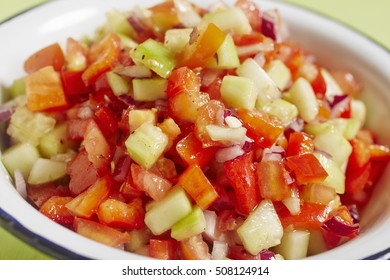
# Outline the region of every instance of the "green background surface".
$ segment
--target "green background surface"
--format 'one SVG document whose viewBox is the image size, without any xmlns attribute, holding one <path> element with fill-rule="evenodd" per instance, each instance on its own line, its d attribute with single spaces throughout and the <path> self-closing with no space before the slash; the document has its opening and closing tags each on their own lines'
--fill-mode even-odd
<svg viewBox="0 0 390 280">
<path fill-rule="evenodd" d="M 294 3 L 335 19 L 361 32 L 390 50 L 390 0 L 285 0 L 284 2 Z M 51 259 L 51 257 L 41 252 L 29 244 L 25 243 L 2 228 L 0 226 L 0 259 Z M 45 2 L 45 0 L 0 0 L 0 22 L 38 4 Z M 1 41 L 6 39 L 2 37 Z"/>
</svg>

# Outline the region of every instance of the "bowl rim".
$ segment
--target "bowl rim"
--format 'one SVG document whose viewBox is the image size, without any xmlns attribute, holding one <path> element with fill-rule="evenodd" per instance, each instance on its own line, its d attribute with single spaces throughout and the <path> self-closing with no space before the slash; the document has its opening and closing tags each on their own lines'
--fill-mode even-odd
<svg viewBox="0 0 390 280">
<path fill-rule="evenodd" d="M 80 254 L 53 242 L 45 237 L 32 231 L 22 224 L 19 220 L 0 207 L 0 226 L 12 234 L 19 239 L 33 246 L 37 249 L 48 255 L 58 259 L 76 259 L 80 260 L 85 259 L 93 259 L 91 258 Z M 390 48 L 384 45 L 367 34 L 344 22 L 319 11 L 315 11 L 307 7 L 294 3 L 277 0 L 253 0 L 261 5 L 264 2 L 278 7 L 288 6 L 319 17 L 328 22 L 332 22 L 340 27 L 346 28 L 350 32 L 354 33 L 378 47 L 390 55 Z M 25 15 L 45 8 L 51 5 L 56 5 L 60 2 L 64 2 L 66 1 L 55 0 L 53 1 L 46 1 L 39 3 L 9 17 L 0 22 L 0 29 L 4 26 L 10 24 L 15 20 Z M 390 259 L 390 246 L 378 252 L 373 253 L 361 259 L 363 260 Z"/>
</svg>

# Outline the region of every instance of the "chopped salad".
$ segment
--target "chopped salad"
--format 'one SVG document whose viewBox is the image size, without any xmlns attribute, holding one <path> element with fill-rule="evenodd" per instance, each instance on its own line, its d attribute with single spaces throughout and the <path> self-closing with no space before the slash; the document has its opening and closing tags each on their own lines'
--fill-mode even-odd
<svg viewBox="0 0 390 280">
<path fill-rule="evenodd" d="M 359 215 L 390 158 L 389 147 L 376 143 L 375 134 L 365 127 L 366 106 L 358 97 L 363 85 L 350 71 L 324 68 L 310 52 L 292 38 L 279 10 L 264 10 L 252 0 L 237 0 L 232 7 L 220 3 L 204 8 L 185 0 L 169 0 L 147 8 L 136 7 L 129 11 L 113 10 L 107 14 L 107 21 L 91 37 L 79 38 L 69 37 L 62 47 L 58 41 L 31 54 L 24 62 L 25 76 L 15 80 L 8 89 L 9 101 L 1 105 L 0 120 L 5 123 L 9 146 L 2 152 L 1 159 L 20 193 L 44 215 L 78 234 L 115 248 L 160 259 L 300 259 L 332 249 L 358 236 L 360 230 Z"/>
</svg>

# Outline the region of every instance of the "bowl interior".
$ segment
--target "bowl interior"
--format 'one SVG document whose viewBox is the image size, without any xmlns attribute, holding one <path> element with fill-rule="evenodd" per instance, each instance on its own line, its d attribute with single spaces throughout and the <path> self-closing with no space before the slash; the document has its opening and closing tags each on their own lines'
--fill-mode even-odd
<svg viewBox="0 0 390 280">
<path fill-rule="evenodd" d="M 293 38 L 316 56 L 321 63 L 327 68 L 351 70 L 364 84 L 364 91 L 361 97 L 367 104 L 368 114 L 367 126 L 374 130 L 381 144 L 390 144 L 390 122 L 386 122 L 390 117 L 390 95 L 387 91 L 390 87 L 390 55 L 388 51 L 344 26 L 308 11 L 290 5 L 272 1 L 258 1 L 263 8 L 278 8 L 287 22 Z M 63 45 L 68 36 L 79 38 L 86 34 L 91 34 L 104 20 L 104 14 L 112 9 L 127 10 L 135 5 L 150 6 L 160 1 L 100 1 L 88 0 L 84 1 L 71 0 L 67 1 L 53 1 L 12 20 L 0 26 L 0 38 L 7 38 L 0 46 L 0 83 L 8 87 L 15 78 L 23 75 L 22 65 L 26 57 L 43 46 L 57 41 Z M 102 259 L 113 258 L 137 258 L 135 255 L 108 248 L 79 236 L 53 223 L 34 210 L 17 194 L 10 182 L 5 170 L 0 168 L 0 208 L 12 216 L 26 228 L 60 246 L 86 257 Z M 385 174 L 379 183 L 370 202 L 366 208 L 362 220 L 362 235 L 334 250 L 311 257 L 321 259 L 349 259 L 364 258 L 385 248 L 390 247 L 390 169 Z M 194 1 L 206 7 L 214 1 Z M 230 5 L 234 1 L 224 1 Z M 48 227 L 43 231 L 42 226 Z M 29 32 L 24 31 L 27 27 Z"/>
</svg>

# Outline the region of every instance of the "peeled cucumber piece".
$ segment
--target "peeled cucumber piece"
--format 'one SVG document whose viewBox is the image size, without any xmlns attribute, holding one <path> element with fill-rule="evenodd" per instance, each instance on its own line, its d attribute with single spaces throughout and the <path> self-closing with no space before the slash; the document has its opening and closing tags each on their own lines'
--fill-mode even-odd
<svg viewBox="0 0 390 280">
<path fill-rule="evenodd" d="M 75 147 L 75 143 L 67 139 L 66 134 L 67 127 L 66 122 L 58 125 L 52 130 L 40 138 L 39 144 L 38 146 L 40 154 L 44 157 L 49 158 L 58 154 L 62 154 Z"/>
<path fill-rule="evenodd" d="M 206 226 L 206 222 L 205 217 L 201 208 L 197 206 L 194 206 L 190 214 L 185 217 L 173 225 L 171 229 L 171 237 L 179 241 L 193 236 L 201 233 L 205 230 Z"/>
<path fill-rule="evenodd" d="M 265 70 L 269 76 L 274 82 L 278 88 L 282 91 L 287 87 L 291 80 L 291 73 L 289 69 L 281 60 L 277 59 L 278 60 L 274 60 L 268 64 L 265 68 Z"/>
<path fill-rule="evenodd" d="M 163 233 L 171 228 L 171 227 L 191 213 L 192 209 L 191 201 L 189 199 L 185 191 L 179 186 L 175 186 L 169 191 L 163 199 L 154 203 L 148 210 L 145 215 L 145 223 L 150 230 L 151 230 L 153 234 L 158 235 Z"/>
<path fill-rule="evenodd" d="M 257 95 L 256 87 L 254 81 L 249 78 L 237 76 L 228 75 L 223 78 L 220 89 L 221 95 L 222 100 L 230 107 L 240 108 L 253 109 L 255 106 Z"/>
<path fill-rule="evenodd" d="M 135 101 L 154 101 L 158 99 L 162 99 L 166 98 L 167 81 L 166 79 L 156 78 L 151 78 L 149 79 L 133 79 L 132 83 L 133 85 L 133 96 Z"/>
<path fill-rule="evenodd" d="M 15 170 L 20 170 L 26 180 L 28 178 L 30 171 L 35 162 L 37 161 L 40 156 L 37 148 L 26 141 L 25 143 L 19 143 L 10 147 L 2 154 L 1 159 L 5 167 L 13 178 Z"/>
<path fill-rule="evenodd" d="M 234 43 L 232 36 L 229 34 L 227 34 L 223 42 L 217 51 L 216 58 L 212 59 L 208 65 L 207 66 L 208 68 L 219 69 L 232 69 L 237 67 L 240 65 L 240 61 L 238 56 L 237 49 Z"/>
<path fill-rule="evenodd" d="M 115 96 L 119 96 L 125 94 L 126 94 L 130 91 L 131 87 L 130 88 L 130 83 L 128 80 L 114 72 L 115 71 L 110 71 L 106 73 L 106 78 L 107 76 L 108 83 Z"/>
<path fill-rule="evenodd" d="M 250 253 L 256 256 L 261 250 L 270 248 L 280 244 L 283 234 L 283 228 L 271 200 L 264 199 L 246 219 L 242 225 L 237 229 L 237 233 L 243 244 L 245 249 Z"/>
<path fill-rule="evenodd" d="M 177 29 L 170 29 L 165 32 L 164 43 L 165 47 L 171 51 L 172 53 L 176 53 L 180 52 L 189 41 L 190 39 L 190 35 L 193 30 L 192 28 L 181 28 Z"/>
<path fill-rule="evenodd" d="M 296 80 L 292 86 L 289 91 L 290 97 L 291 102 L 297 106 L 299 114 L 305 122 L 309 122 L 315 119 L 317 115 L 319 110 L 318 105 L 315 94 L 310 83 L 304 78 L 301 77 Z"/>
<path fill-rule="evenodd" d="M 28 177 L 27 182 L 32 185 L 37 185 L 41 184 L 55 181 L 64 177 L 67 173 L 66 174 L 67 163 L 65 162 L 52 160 L 43 158 L 38 158 L 34 163 L 32 167 Z"/>
<path fill-rule="evenodd" d="M 314 154 L 328 174 L 324 181 L 321 182 L 322 185 L 330 187 L 335 189 L 336 193 L 341 194 L 345 193 L 345 175 L 338 164 L 330 158 L 321 153 L 315 152 Z"/>
<path fill-rule="evenodd" d="M 282 240 L 280 245 L 276 246 L 274 249 L 275 252 L 281 254 L 285 259 L 290 260 L 296 260 L 305 258 L 307 255 L 310 236 L 310 232 L 307 230 L 294 229 L 286 228 L 284 232 Z"/>
<path fill-rule="evenodd" d="M 8 92 L 10 96 L 12 99 L 18 96 L 25 95 L 25 82 L 24 78 L 20 78 L 15 80 L 14 80 L 12 84 L 8 89 Z"/>
<path fill-rule="evenodd" d="M 281 120 L 284 126 L 287 126 L 296 119 L 298 115 L 298 111 L 297 107 L 293 104 L 283 99 L 279 98 L 278 98 L 274 100 L 269 104 L 264 106 L 263 109 L 266 112 L 277 117 L 280 121 Z"/>
<path fill-rule="evenodd" d="M 202 20 L 208 22 L 214 23 L 218 28 L 225 32 L 231 32 L 237 34 L 246 34 L 251 32 L 252 28 L 247 17 L 246 17 L 244 13 L 241 9 L 237 7 L 232 7 L 234 8 L 230 8 L 209 13 L 204 16 Z"/>
</svg>

